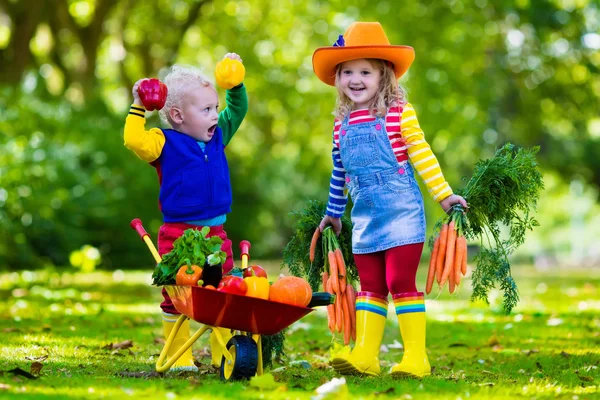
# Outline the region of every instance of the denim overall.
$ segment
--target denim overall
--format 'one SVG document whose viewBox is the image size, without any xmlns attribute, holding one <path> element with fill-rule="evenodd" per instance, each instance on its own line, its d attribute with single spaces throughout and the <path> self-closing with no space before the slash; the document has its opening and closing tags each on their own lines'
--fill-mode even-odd
<svg viewBox="0 0 600 400">
<path fill-rule="evenodd" d="M 414 176 L 413 167 L 407 162 L 404 166 L 399 165 L 390 143 L 385 127 L 385 118 L 378 117 L 376 121 L 349 125 L 349 116 L 346 116 L 340 129 L 339 144 L 342 163 L 347 172 L 346 183 L 354 205 L 351 211 L 351 217 L 353 225 L 352 240 L 353 253 L 358 254 L 372 253 L 407 244 L 420 243 L 425 242 L 425 218 L 423 198 Z"/>
</svg>

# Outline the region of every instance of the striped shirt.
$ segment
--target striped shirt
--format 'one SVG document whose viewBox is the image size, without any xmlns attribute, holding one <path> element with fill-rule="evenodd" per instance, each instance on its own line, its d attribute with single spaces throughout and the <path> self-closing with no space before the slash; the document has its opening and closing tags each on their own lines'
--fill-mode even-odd
<svg viewBox="0 0 600 400">
<path fill-rule="evenodd" d="M 416 170 L 423 181 L 434 200 L 438 202 L 453 194 L 452 190 L 445 180 L 438 162 L 429 145 L 424 138 L 424 134 L 419 125 L 415 110 L 409 102 L 401 106 L 391 106 L 386 115 L 386 130 L 393 150 L 399 165 L 403 165 L 410 160 Z M 332 154 L 333 168 L 330 184 L 329 197 L 326 214 L 339 219 L 343 214 L 347 203 L 347 193 L 345 189 L 346 177 L 346 171 L 342 163 L 339 147 L 339 131 L 343 122 L 337 119 L 334 121 Z M 370 114 L 368 109 L 351 111 L 349 118 L 349 125 L 375 121 L 376 117 Z"/>
</svg>

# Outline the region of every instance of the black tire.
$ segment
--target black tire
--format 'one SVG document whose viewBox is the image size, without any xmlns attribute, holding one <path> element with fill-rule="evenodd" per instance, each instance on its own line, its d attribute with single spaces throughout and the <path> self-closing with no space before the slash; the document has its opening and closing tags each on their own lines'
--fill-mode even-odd
<svg viewBox="0 0 600 400">
<path fill-rule="evenodd" d="M 236 335 L 229 340 L 226 347 L 232 354 L 233 358 L 233 365 L 229 364 L 227 359 L 223 355 L 221 363 L 220 374 L 221 379 L 225 381 L 232 380 L 243 380 L 248 379 L 256 375 L 258 363 L 258 355 L 257 344 L 251 337 L 240 335 Z"/>
</svg>

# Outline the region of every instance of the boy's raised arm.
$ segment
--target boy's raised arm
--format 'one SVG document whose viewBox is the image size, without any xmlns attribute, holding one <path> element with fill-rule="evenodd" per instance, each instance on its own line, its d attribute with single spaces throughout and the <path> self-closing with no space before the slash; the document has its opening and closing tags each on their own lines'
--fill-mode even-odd
<svg viewBox="0 0 600 400">
<path fill-rule="evenodd" d="M 125 123 L 124 134 L 124 145 L 131 150 L 141 159 L 148 162 L 152 162 L 159 158 L 165 143 L 165 137 L 161 129 L 157 128 L 152 128 L 148 131 L 145 130 L 145 110 L 143 106 L 134 103 L 131 107 Z"/>
<path fill-rule="evenodd" d="M 248 110 L 248 100 L 246 90 L 244 85 L 243 83 L 226 91 L 226 108 L 219 113 L 218 126 L 223 130 L 223 141 L 224 145 L 227 145 L 241 124 Z"/>
</svg>

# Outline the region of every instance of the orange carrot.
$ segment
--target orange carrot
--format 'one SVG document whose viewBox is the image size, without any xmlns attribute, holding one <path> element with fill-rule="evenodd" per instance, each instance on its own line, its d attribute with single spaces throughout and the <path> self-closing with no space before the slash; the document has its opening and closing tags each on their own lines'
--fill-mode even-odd
<svg viewBox="0 0 600 400">
<path fill-rule="evenodd" d="M 461 271 L 464 277 L 465 274 L 466 275 L 467 270 L 468 252 L 468 247 L 467 242 L 465 237 L 464 244 L 464 254 L 463 259 L 461 265 Z"/>
<path fill-rule="evenodd" d="M 347 284 L 345 295 L 347 300 L 349 313 L 351 320 L 351 334 L 352 340 L 356 342 L 356 310 L 355 305 L 356 299 L 354 287 L 350 284 Z"/>
<path fill-rule="evenodd" d="M 432 288 L 435 274 L 436 270 L 436 263 L 438 255 L 440 238 L 439 239 L 439 235 L 435 240 L 433 249 L 430 260 L 429 267 L 428 275 L 426 285 L 426 294 L 430 293 Z"/>
<path fill-rule="evenodd" d="M 344 345 L 348 345 L 350 343 L 352 326 L 349 306 L 348 305 L 347 293 L 342 295 L 343 299 L 342 298 L 342 303 L 344 318 L 343 328 L 344 338 Z"/>
<path fill-rule="evenodd" d="M 330 304 L 327 306 L 328 318 L 328 326 L 331 332 L 334 333 L 335 329 L 336 322 L 335 317 L 335 308 L 334 304 Z M 332 285 L 331 279 L 329 279 L 326 285 L 326 289 L 328 293 L 333 294 Z"/>
<path fill-rule="evenodd" d="M 446 255 L 444 263 L 444 267 L 440 284 L 442 286 L 444 286 L 449 276 L 451 271 L 453 271 L 454 255 L 456 243 L 456 232 L 454 229 L 454 221 L 451 221 L 448 228 L 448 233 L 446 247 Z"/>
<path fill-rule="evenodd" d="M 316 245 L 319 238 L 321 234 L 319 227 L 318 226 L 313 234 L 311 241 L 309 253 L 309 259 L 311 263 L 315 260 L 314 259 L 316 249 Z"/>
<path fill-rule="evenodd" d="M 339 278 L 338 273 L 337 261 L 333 251 L 329 251 L 328 254 L 328 258 L 330 266 L 330 277 L 332 280 L 332 287 L 335 293 L 336 294 L 340 294 Z"/>
<path fill-rule="evenodd" d="M 449 227 L 448 224 L 443 224 L 440 232 L 439 241 L 439 250 L 438 255 L 436 261 L 436 277 L 438 284 L 440 284 L 444 266 L 444 260 L 446 252 L 446 247 Z"/>
<path fill-rule="evenodd" d="M 337 248 L 334 253 L 336 257 L 336 265 L 338 268 L 339 284 L 341 293 L 343 294 L 345 292 L 347 279 L 346 274 L 346 268 L 344 259 L 340 248 Z"/>
<path fill-rule="evenodd" d="M 342 327 L 344 319 L 343 312 L 343 305 L 342 307 L 343 299 L 341 293 L 336 293 L 335 305 L 336 321 L 336 323 L 337 332 L 342 333 Z"/>
<path fill-rule="evenodd" d="M 454 271 L 451 271 L 451 272 L 448 277 L 449 285 L 449 292 L 450 294 L 454 293 L 456 285 L 455 282 L 454 278 L 455 276 Z"/>
<path fill-rule="evenodd" d="M 453 264 L 454 269 L 452 272 L 454 275 L 454 280 L 456 285 L 459 285 L 460 283 L 462 261 L 464 256 L 464 251 L 466 250 L 466 246 L 462 246 L 465 240 L 464 236 L 459 236 L 456 241 L 456 251 Z"/>
<path fill-rule="evenodd" d="M 327 282 L 329 279 L 329 275 L 327 271 L 324 271 L 322 277 L 323 290 L 326 291 L 327 291 Z"/>
</svg>

